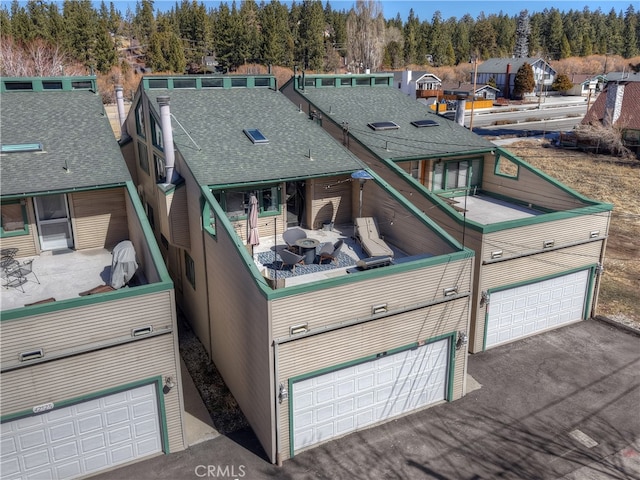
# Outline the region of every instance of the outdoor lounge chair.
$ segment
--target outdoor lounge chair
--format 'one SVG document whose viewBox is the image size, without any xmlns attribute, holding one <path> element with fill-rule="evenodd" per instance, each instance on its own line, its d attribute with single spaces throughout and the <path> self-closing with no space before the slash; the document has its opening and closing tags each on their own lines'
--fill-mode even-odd
<svg viewBox="0 0 640 480">
<path fill-rule="evenodd" d="M 307 236 L 305 232 L 300 228 L 297 227 L 288 229 L 283 232 L 283 239 L 287 246 L 290 251 L 298 252 L 298 247 L 295 243 L 297 240 L 306 238 Z"/>
<path fill-rule="evenodd" d="M 282 260 L 282 264 L 281 269 L 285 266 L 292 266 L 292 272 L 295 272 L 296 265 L 300 264 L 304 265 L 304 261 L 305 257 L 297 254 L 291 251 L 286 249 L 279 250 L 279 254 Z"/>
<path fill-rule="evenodd" d="M 383 256 L 390 257 L 394 257 L 394 252 L 379 235 L 378 228 L 374 218 L 372 217 L 360 217 L 355 219 L 356 231 L 356 237 L 360 243 L 364 251 L 371 257 L 379 257 Z"/>
<path fill-rule="evenodd" d="M 331 260 L 337 264 L 338 255 L 344 243 L 342 239 L 340 239 L 333 244 L 330 242 L 324 243 L 319 252 L 319 259 L 318 263 L 321 264 L 323 260 Z"/>
</svg>

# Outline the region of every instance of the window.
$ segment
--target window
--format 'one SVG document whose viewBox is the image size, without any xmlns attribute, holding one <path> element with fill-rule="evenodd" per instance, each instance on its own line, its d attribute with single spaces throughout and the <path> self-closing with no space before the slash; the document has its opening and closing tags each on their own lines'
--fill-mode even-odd
<svg viewBox="0 0 640 480">
<path fill-rule="evenodd" d="M 178 89 L 191 88 L 196 88 L 196 79 L 194 78 L 176 78 L 173 80 L 173 84 L 174 88 Z"/>
<path fill-rule="evenodd" d="M 156 79 L 150 78 L 149 81 L 149 87 L 150 89 L 157 88 L 161 88 L 165 89 L 168 88 L 168 79 Z"/>
<path fill-rule="evenodd" d="M 340 85 L 345 86 L 351 86 L 352 79 L 348 77 L 341 77 L 340 80 Z"/>
<path fill-rule="evenodd" d="M 195 283 L 195 265 L 193 260 L 185 250 L 184 254 L 185 268 L 185 275 L 187 279 L 195 291 L 196 286 Z"/>
<path fill-rule="evenodd" d="M 371 82 L 371 81 L 370 77 L 357 77 L 356 80 L 356 86 L 370 86 Z"/>
<path fill-rule="evenodd" d="M 45 90 L 61 90 L 63 89 L 62 82 L 60 81 L 43 81 L 42 83 L 44 91 Z"/>
<path fill-rule="evenodd" d="M 149 175 L 149 165 L 147 153 L 147 149 L 146 145 L 142 142 L 138 142 L 138 148 L 139 164 L 140 168 L 144 171 Z"/>
<path fill-rule="evenodd" d="M 243 132 L 254 144 L 265 144 L 269 142 L 266 136 L 258 129 L 244 129 Z"/>
<path fill-rule="evenodd" d="M 40 143 L 26 143 L 24 144 L 2 144 L 0 148 L 1 153 L 26 152 L 35 152 L 43 150 L 43 145 Z"/>
<path fill-rule="evenodd" d="M 166 181 L 165 160 L 164 158 L 154 154 L 154 166 L 156 182 L 159 183 L 163 183 Z"/>
<path fill-rule="evenodd" d="M 374 81 L 375 85 L 388 85 L 389 81 L 388 78 L 384 77 L 376 77 Z"/>
<path fill-rule="evenodd" d="M 266 77 L 259 77 L 254 79 L 254 86 L 257 87 L 269 87 L 270 85 L 270 78 Z"/>
<path fill-rule="evenodd" d="M 0 207 L 0 224 L 1 228 L 0 232 L 2 237 L 22 235 L 28 233 L 28 228 L 26 210 L 25 205 L 20 201 L 4 201 Z"/>
<path fill-rule="evenodd" d="M 496 157 L 496 161 L 494 173 L 499 176 L 517 179 L 519 174 L 519 165 L 512 161 L 506 158 L 501 157 L 499 154 Z"/>
<path fill-rule="evenodd" d="M 231 86 L 234 87 L 246 87 L 247 85 L 247 78 L 239 77 L 233 77 L 231 80 Z"/>
<path fill-rule="evenodd" d="M 71 85 L 73 90 L 74 89 L 89 90 L 93 88 L 93 85 L 91 81 L 72 81 Z"/>
<path fill-rule="evenodd" d="M 411 161 L 410 164 L 410 174 L 413 178 L 418 179 L 419 175 L 419 168 L 420 162 L 418 161 Z"/>
<path fill-rule="evenodd" d="M 163 144 L 163 134 L 161 126 L 155 118 L 154 116 L 150 116 L 150 122 L 152 135 L 152 139 L 153 145 L 162 150 L 164 145 Z"/>
<path fill-rule="evenodd" d="M 7 91 L 20 90 L 32 90 L 33 88 L 32 82 L 28 81 L 8 81 L 6 82 L 5 83 L 5 88 Z"/>
<path fill-rule="evenodd" d="M 480 159 L 472 159 L 474 160 L 454 161 L 447 162 L 439 160 L 434 167 L 432 182 L 432 188 L 434 191 L 443 190 L 451 190 L 462 189 L 474 186 L 479 186 L 481 181 L 480 168 Z"/>
<path fill-rule="evenodd" d="M 222 88 L 223 86 L 223 78 L 212 78 L 208 77 L 210 78 L 202 78 L 201 83 L 203 88 Z"/>
<path fill-rule="evenodd" d="M 437 126 L 440 124 L 437 121 L 429 119 L 422 119 L 420 120 L 412 121 L 411 124 L 418 128 Z"/>
<path fill-rule="evenodd" d="M 155 226 L 154 211 L 152 207 L 152 206 L 147 203 L 146 208 L 147 206 L 147 217 L 150 225 L 153 230 L 155 230 Z"/>
<path fill-rule="evenodd" d="M 145 136 L 145 124 L 143 106 L 141 101 L 136 108 L 135 112 L 136 122 L 136 130 L 137 134 L 144 138 Z"/>
<path fill-rule="evenodd" d="M 335 79 L 333 78 L 322 78 L 321 81 L 321 86 L 326 87 L 333 87 L 335 84 Z"/>
<path fill-rule="evenodd" d="M 249 210 L 249 201 L 251 193 L 255 194 L 258 200 L 259 211 L 259 215 L 266 216 L 280 213 L 280 190 L 279 186 L 269 186 L 257 190 L 241 191 L 214 192 L 214 196 L 220 204 L 230 220 L 239 220 L 247 217 Z"/>
<path fill-rule="evenodd" d="M 380 121 L 382 122 L 377 122 L 369 123 L 368 126 L 372 129 L 377 131 L 378 130 L 390 130 L 399 129 L 399 124 L 398 126 L 395 122 L 389 121 Z"/>
</svg>

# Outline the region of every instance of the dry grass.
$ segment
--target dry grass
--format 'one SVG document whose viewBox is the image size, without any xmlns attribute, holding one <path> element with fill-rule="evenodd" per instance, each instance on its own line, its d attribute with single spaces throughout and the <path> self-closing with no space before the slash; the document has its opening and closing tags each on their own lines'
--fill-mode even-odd
<svg viewBox="0 0 640 480">
<path fill-rule="evenodd" d="M 640 183 L 640 162 L 636 160 L 553 148 L 541 148 L 549 145 L 538 142 L 524 141 L 506 147 L 521 158 L 580 193 L 594 199 L 613 204 L 614 208 L 610 226 L 604 265 L 605 269 L 601 286 L 598 308 L 598 314 L 614 317 L 625 317 L 640 323 L 640 302 L 638 302 L 638 287 L 640 283 L 640 197 L 638 190 Z"/>
</svg>

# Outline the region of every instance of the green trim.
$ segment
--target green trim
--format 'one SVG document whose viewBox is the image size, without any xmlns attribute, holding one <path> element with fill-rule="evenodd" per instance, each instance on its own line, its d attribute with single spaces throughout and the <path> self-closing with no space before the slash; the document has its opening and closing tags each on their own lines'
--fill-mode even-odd
<svg viewBox="0 0 640 480">
<path fill-rule="evenodd" d="M 146 76 L 142 78 L 141 85 L 144 90 L 156 90 L 160 89 L 173 90 L 198 90 L 244 88 L 268 88 L 273 90 L 277 90 L 277 80 L 272 74 L 259 74 L 257 75 L 192 75 L 186 76 L 182 75 L 170 76 L 163 75 L 157 76 Z M 246 84 L 239 86 L 237 82 L 243 82 Z M 184 88 L 176 84 L 180 83 L 184 83 Z M 153 83 L 159 86 L 149 86 Z"/>
<path fill-rule="evenodd" d="M 13 205 L 17 204 L 21 206 L 21 210 L 23 223 L 23 228 L 19 230 L 11 231 L 6 232 L 2 226 L 2 220 L 0 217 L 0 238 L 5 238 L 23 236 L 29 234 L 29 226 L 27 213 L 26 208 L 26 200 L 22 203 L 23 199 L 13 199 L 9 200 L 3 200 L 0 205 Z"/>
<path fill-rule="evenodd" d="M 463 193 L 475 187 L 480 189 L 482 182 L 482 177 L 484 166 L 484 157 L 477 157 L 459 158 L 454 158 L 440 162 L 434 162 L 432 166 L 432 180 L 431 191 L 440 195 L 449 196 L 449 194 L 455 196 L 456 192 L 461 192 Z M 465 181 L 465 186 L 461 186 L 448 188 L 446 186 L 448 182 L 449 172 L 446 165 L 453 163 L 459 164 L 463 162 L 468 162 L 467 177 Z M 433 183 L 435 176 L 436 166 L 440 164 L 442 165 L 442 182 L 445 186 L 445 188 L 436 188 Z M 473 164 L 475 160 L 479 165 L 477 177 L 479 184 L 472 184 L 471 182 L 474 176 Z M 457 171 L 459 172 L 459 165 Z M 459 173 L 455 175 L 457 177 Z"/>
<path fill-rule="evenodd" d="M 583 307 L 582 318 L 584 320 L 589 309 L 591 298 L 593 294 L 592 290 L 597 267 L 597 263 L 583 266 L 578 267 L 558 273 L 554 273 L 533 279 L 529 279 L 514 283 L 491 288 L 486 290 L 490 297 L 492 293 L 494 293 L 536 283 L 586 270 L 591 270 L 588 279 L 587 290 Z M 490 299 L 489 308 L 485 308 L 485 315 L 483 339 L 483 345 L 482 350 L 486 352 L 487 346 L 486 348 L 489 312 L 491 303 Z"/>
<path fill-rule="evenodd" d="M 64 77 L 8 77 L 2 78 L 0 85 L 0 92 L 5 93 L 23 92 L 26 91 L 31 92 L 68 91 L 86 90 L 97 93 L 97 83 L 96 76 L 66 76 Z M 15 85 L 22 84 L 26 87 L 29 83 L 31 88 L 17 89 L 7 89 L 7 85 Z"/>
<path fill-rule="evenodd" d="M 169 447 L 168 430 L 165 405 L 163 395 L 163 381 L 162 376 L 154 376 L 148 378 L 113 387 L 70 399 L 56 402 L 53 409 L 46 412 L 48 412 L 73 405 L 132 389 L 151 384 L 156 384 L 156 397 L 158 401 L 158 408 L 160 432 L 163 447 L 163 452 L 166 454 L 170 453 Z M 23 418 L 39 415 L 41 414 L 36 414 L 30 409 L 6 415 L 0 416 L 0 423 L 4 423 Z"/>
<path fill-rule="evenodd" d="M 449 338 L 449 363 L 447 384 L 445 396 L 445 400 L 451 402 L 453 397 L 453 388 L 455 365 L 455 349 L 456 331 L 439 335 L 427 339 L 423 342 L 414 342 L 410 344 L 394 348 L 381 352 L 320 369 L 295 376 L 288 379 L 288 400 L 289 422 L 289 444 L 291 458 L 295 457 L 294 446 L 293 403 L 293 384 L 307 379 L 347 368 L 356 365 L 365 363 L 416 348 L 423 347 L 436 342 Z M 390 420 L 415 410 L 415 409 L 387 418 Z"/>
</svg>

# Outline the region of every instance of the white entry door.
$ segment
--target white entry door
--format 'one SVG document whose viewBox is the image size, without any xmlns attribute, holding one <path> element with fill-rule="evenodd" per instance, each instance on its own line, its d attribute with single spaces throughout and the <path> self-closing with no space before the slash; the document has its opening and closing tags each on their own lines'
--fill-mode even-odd
<svg viewBox="0 0 640 480">
<path fill-rule="evenodd" d="M 2 480 L 39 478 L 56 479 L 69 479 L 92 474 L 107 468 L 162 451 L 159 416 L 155 383 L 50 411 L 45 413 L 0 424 L 1 438 L 1 476 Z"/>
<path fill-rule="evenodd" d="M 577 272 L 518 287 L 491 293 L 487 319 L 485 348 L 509 342 L 538 332 L 583 319 L 585 310 L 585 306 L 590 270 L 583 270 Z"/>
<path fill-rule="evenodd" d="M 292 386 L 293 445 L 294 451 L 359 429 L 387 419 L 446 399 L 448 380 L 450 351 L 449 338 L 356 365 L 295 382 Z"/>
<path fill-rule="evenodd" d="M 66 195 L 61 194 L 59 195 L 52 195 L 35 197 L 35 205 L 36 217 L 41 247 L 42 250 L 52 250 L 70 248 L 74 246 Z"/>
</svg>

